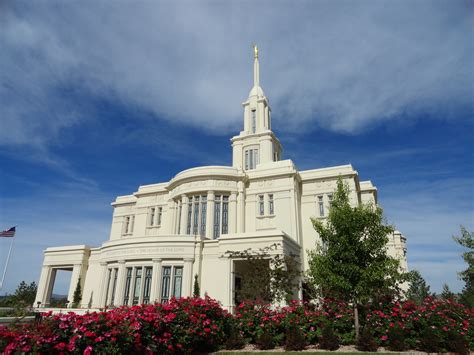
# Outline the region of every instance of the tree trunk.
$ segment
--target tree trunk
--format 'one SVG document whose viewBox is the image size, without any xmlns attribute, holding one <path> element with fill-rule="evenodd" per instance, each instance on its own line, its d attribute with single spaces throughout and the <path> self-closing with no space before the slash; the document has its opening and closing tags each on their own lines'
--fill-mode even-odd
<svg viewBox="0 0 474 355">
<path fill-rule="evenodd" d="M 360 327 L 359 320 L 358 303 L 356 302 L 354 302 L 354 315 L 355 333 L 355 337 L 356 343 L 357 343 L 359 339 Z"/>
</svg>

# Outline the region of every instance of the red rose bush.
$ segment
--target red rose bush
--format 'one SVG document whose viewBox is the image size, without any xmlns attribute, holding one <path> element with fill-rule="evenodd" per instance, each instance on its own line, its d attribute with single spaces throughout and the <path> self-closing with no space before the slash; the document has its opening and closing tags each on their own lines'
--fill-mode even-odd
<svg viewBox="0 0 474 355">
<path fill-rule="evenodd" d="M 138 354 L 205 353 L 223 348 L 234 331 L 248 343 L 256 344 L 263 335 L 275 345 L 285 345 L 290 330 L 303 335 L 305 345 L 328 342 L 324 338 L 328 328 L 342 344 L 354 344 L 353 309 L 347 303 L 327 298 L 316 304 L 294 302 L 285 307 L 273 307 L 265 304 L 245 302 L 237 306 L 232 315 L 222 308 L 217 301 L 207 297 L 205 299 L 195 298 L 172 299 L 169 303 L 117 308 L 106 312 L 96 312 L 79 315 L 74 313 L 62 314 L 44 314 L 41 322 L 0 327 L 0 350 L 5 354 L 35 353 L 54 354 L 103 354 L 134 353 Z M 474 320 L 474 309 L 469 309 L 451 300 L 428 298 L 419 306 L 410 301 L 369 304 L 360 310 L 362 326 L 369 330 L 378 345 L 391 349 L 414 349 L 433 352 L 448 351 L 462 353 L 467 352 L 474 346 L 474 332 L 471 325 Z"/>
</svg>

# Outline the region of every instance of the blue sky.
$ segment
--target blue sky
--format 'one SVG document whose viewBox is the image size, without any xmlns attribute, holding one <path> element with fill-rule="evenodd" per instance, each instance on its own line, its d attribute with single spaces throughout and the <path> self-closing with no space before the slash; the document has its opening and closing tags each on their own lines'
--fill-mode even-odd
<svg viewBox="0 0 474 355">
<path fill-rule="evenodd" d="M 242 106 L 252 85 L 252 42 L 260 44 L 261 84 L 273 108 L 273 128 L 284 146 L 284 158 L 291 158 L 300 170 L 352 163 L 362 179 L 370 179 L 379 188 L 379 200 L 389 221 L 408 237 L 408 267 L 419 269 L 434 291 L 440 291 L 444 281 L 456 292 L 463 286 L 456 274 L 464 268 L 460 248 L 451 240 L 461 224 L 474 230 L 473 83 L 473 3 L 468 1 L 394 1 L 230 2 L 107 2 L 14 2 L 0 4 L 0 209 L 0 229 L 18 225 L 18 233 L 3 292 L 13 292 L 20 280 L 37 281 L 45 247 L 78 244 L 99 245 L 108 238 L 112 211 L 110 204 L 116 196 L 135 192 L 139 185 L 166 181 L 182 170 L 193 166 L 231 164 L 230 137 L 242 130 Z M 0 240 L 0 262 L 3 268 L 10 240 Z M 66 279 L 60 279 L 56 291 L 65 293 Z"/>
</svg>

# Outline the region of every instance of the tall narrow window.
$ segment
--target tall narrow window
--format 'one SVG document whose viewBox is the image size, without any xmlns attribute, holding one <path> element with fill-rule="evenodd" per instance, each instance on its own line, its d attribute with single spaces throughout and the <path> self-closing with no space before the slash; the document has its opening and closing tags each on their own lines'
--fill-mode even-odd
<svg viewBox="0 0 474 355">
<path fill-rule="evenodd" d="M 127 234 L 129 233 L 130 223 L 130 216 L 126 216 L 124 217 L 123 234 Z"/>
<path fill-rule="evenodd" d="M 332 207 L 333 201 L 333 196 L 332 194 L 328 194 L 328 197 L 329 207 Z"/>
<path fill-rule="evenodd" d="M 194 204 L 193 223 L 193 234 L 196 235 L 198 234 L 199 213 L 199 196 L 195 196 L 194 199 Z"/>
<path fill-rule="evenodd" d="M 139 268 L 135 268 L 135 280 L 133 292 L 133 305 L 137 305 L 139 302 L 141 290 L 142 273 L 142 269 L 141 267 Z"/>
<path fill-rule="evenodd" d="M 187 233 L 185 233 L 189 235 L 191 234 L 191 230 L 192 214 L 192 198 L 189 198 L 188 203 L 188 209 L 187 214 L 188 212 L 187 221 Z"/>
<path fill-rule="evenodd" d="M 252 110 L 251 113 L 251 121 L 252 125 L 251 130 L 252 128 L 252 133 L 256 133 L 256 110 Z"/>
<path fill-rule="evenodd" d="M 254 157 L 253 150 L 249 150 L 249 169 L 254 169 Z"/>
<path fill-rule="evenodd" d="M 318 196 L 319 215 L 322 217 L 324 216 L 324 209 L 323 196 Z"/>
<path fill-rule="evenodd" d="M 162 217 L 162 213 L 163 209 L 162 207 L 158 207 L 157 221 L 157 225 L 159 226 L 161 225 Z"/>
<path fill-rule="evenodd" d="M 228 232 L 228 213 L 229 197 L 227 196 L 223 196 L 222 209 L 222 234 L 227 234 Z"/>
<path fill-rule="evenodd" d="M 150 303 L 151 279 L 152 281 L 152 267 L 145 267 L 144 287 L 143 296 L 143 303 L 146 304 Z"/>
<path fill-rule="evenodd" d="M 206 223 L 207 203 L 207 196 L 203 195 L 202 197 L 201 195 L 201 207 L 200 214 L 201 212 L 200 230 L 200 234 L 201 236 L 205 236 L 206 232 Z"/>
<path fill-rule="evenodd" d="M 115 298 L 117 282 L 118 273 L 118 269 L 116 268 L 114 269 L 114 273 L 112 289 L 111 305 L 114 305 L 115 303 Z"/>
<path fill-rule="evenodd" d="M 126 277 L 125 287 L 124 294 L 124 305 L 127 305 L 129 301 L 130 291 L 131 282 L 132 276 L 132 268 L 127 268 Z"/>
<path fill-rule="evenodd" d="M 135 217 L 133 214 L 130 218 L 130 222 L 129 226 L 128 231 L 129 234 L 133 234 L 134 226 Z"/>
<path fill-rule="evenodd" d="M 154 226 L 155 216 L 155 211 L 157 210 L 153 207 L 151 208 L 150 209 L 149 217 L 149 221 L 148 225 L 150 226 Z"/>
<path fill-rule="evenodd" d="M 169 300 L 170 296 L 171 275 L 171 266 L 164 266 L 162 270 L 162 287 L 161 302 L 165 303 Z"/>
<path fill-rule="evenodd" d="M 255 169 L 256 167 L 259 163 L 259 158 L 258 151 L 259 150 L 255 149 L 253 151 L 254 158 L 253 161 L 254 163 L 253 168 Z"/>
<path fill-rule="evenodd" d="M 249 168 L 249 152 L 247 149 L 245 152 L 245 169 L 248 170 Z"/>
<path fill-rule="evenodd" d="M 173 284 L 173 291 L 172 296 L 176 298 L 180 298 L 182 293 L 182 280 L 183 268 L 181 267 L 174 267 L 174 272 L 173 279 L 174 277 Z"/>
<path fill-rule="evenodd" d="M 274 203 L 273 194 L 269 194 L 268 196 L 269 210 L 269 214 L 272 215 L 274 214 Z"/>
<path fill-rule="evenodd" d="M 220 225 L 221 205 L 221 196 L 216 194 L 215 198 L 214 215 L 214 234 L 213 232 L 214 239 L 218 238 L 220 235 Z"/>
<path fill-rule="evenodd" d="M 262 195 L 257 196 L 259 197 L 259 215 L 262 216 L 264 215 L 264 196 Z"/>
</svg>

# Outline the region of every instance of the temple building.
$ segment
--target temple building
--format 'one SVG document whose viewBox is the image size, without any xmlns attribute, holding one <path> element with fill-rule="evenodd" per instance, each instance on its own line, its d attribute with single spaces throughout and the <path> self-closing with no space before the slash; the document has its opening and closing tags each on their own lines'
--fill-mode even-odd
<svg viewBox="0 0 474 355">
<path fill-rule="evenodd" d="M 199 282 L 201 295 L 208 294 L 230 310 L 235 304 L 235 290 L 246 261 L 229 258 L 227 251 L 240 251 L 250 248 L 255 250 L 275 244 L 279 246 L 271 252 L 297 256 L 301 270 L 308 268 L 307 249 L 314 249 L 319 239 L 311 223 L 311 218 L 327 219 L 337 181 L 340 176 L 350 188 L 350 200 L 353 205 L 370 202 L 377 204 L 377 188 L 369 181 L 360 181 L 358 173 L 351 165 L 336 166 L 299 171 L 291 160 L 283 159 L 282 144 L 272 131 L 272 109 L 259 83 L 259 64 L 258 51 L 255 46 L 253 85 L 243 106 L 243 130 L 231 139 L 232 151 L 232 165 L 195 167 L 178 173 L 170 181 L 140 186 L 136 192 L 118 197 L 112 204 L 113 214 L 109 239 L 97 247 L 81 245 L 46 248 L 35 304 L 40 302 L 41 307 L 49 307 L 57 270 L 72 270 L 68 298 L 71 302 L 78 281 L 83 289 L 80 306 L 85 309 L 168 301 L 172 297 L 191 296 L 195 274 Z M 389 254 L 400 259 L 402 269 L 407 270 L 405 239 L 398 231 L 391 235 L 387 246 Z"/>
</svg>

